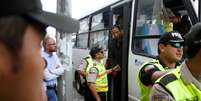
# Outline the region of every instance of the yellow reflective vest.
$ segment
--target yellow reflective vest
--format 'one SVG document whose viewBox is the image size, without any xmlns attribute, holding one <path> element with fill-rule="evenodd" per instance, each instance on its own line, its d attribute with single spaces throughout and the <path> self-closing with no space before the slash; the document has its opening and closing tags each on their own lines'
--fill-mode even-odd
<svg viewBox="0 0 201 101">
<path fill-rule="evenodd" d="M 180 70 L 176 69 L 177 70 L 174 70 L 163 76 L 156 81 L 156 83 L 157 83 L 164 87 L 167 92 L 176 100 L 174 101 L 201 101 L 201 93 L 200 89 L 199 89 L 192 83 L 188 83 L 184 82 L 181 78 L 181 75 Z"/>
<path fill-rule="evenodd" d="M 142 83 L 140 79 L 142 74 L 140 73 L 142 72 L 140 72 L 138 74 L 138 81 L 140 88 L 141 95 L 140 98 L 141 101 L 149 101 L 149 96 L 151 88 L 152 87 L 147 86 Z M 160 63 L 158 59 L 155 59 L 150 62 L 146 62 L 140 67 L 140 71 L 141 71 L 145 66 L 146 68 L 146 65 L 155 65 L 153 66 L 161 71 L 164 71 L 168 69 L 168 67 L 163 67 Z M 178 68 L 179 68 L 179 66 L 175 67 Z"/>
<path fill-rule="evenodd" d="M 94 63 L 92 57 L 89 55 L 87 56 L 84 58 L 83 58 L 86 62 L 86 66 L 83 68 L 86 73 L 88 67 L 92 67 Z M 101 60 L 101 63 L 103 63 L 103 60 Z"/>
<path fill-rule="evenodd" d="M 86 73 L 88 67 L 92 67 L 93 65 L 93 60 L 90 55 L 86 56 L 84 59 L 86 62 L 86 66 L 83 68 Z"/>
<path fill-rule="evenodd" d="M 88 68 L 87 69 L 87 73 L 89 73 L 90 68 L 96 67 L 94 68 L 96 68 L 98 72 L 96 80 L 96 91 L 99 92 L 107 92 L 108 90 L 108 82 L 107 75 L 105 67 L 102 62 L 100 63 L 95 64 L 93 61 L 93 60 L 89 62 L 92 62 L 93 64 L 94 65 Z M 88 63 L 90 64 L 92 63 Z"/>
</svg>

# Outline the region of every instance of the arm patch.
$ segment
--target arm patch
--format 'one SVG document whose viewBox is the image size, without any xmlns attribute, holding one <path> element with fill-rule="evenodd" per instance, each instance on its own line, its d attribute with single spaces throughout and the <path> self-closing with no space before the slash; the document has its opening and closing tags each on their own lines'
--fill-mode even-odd
<svg viewBox="0 0 201 101">
<path fill-rule="evenodd" d="M 157 68 L 159 67 L 157 67 L 153 64 L 151 63 L 147 63 L 149 64 L 144 65 L 140 71 L 140 75 L 139 76 L 140 81 L 146 86 L 152 85 L 153 83 L 151 79 L 152 75 L 155 71 L 161 71 Z M 148 65 L 153 66 L 153 69 L 151 69 L 146 72 L 145 73 L 145 68 L 148 66 L 150 66 Z"/>
</svg>

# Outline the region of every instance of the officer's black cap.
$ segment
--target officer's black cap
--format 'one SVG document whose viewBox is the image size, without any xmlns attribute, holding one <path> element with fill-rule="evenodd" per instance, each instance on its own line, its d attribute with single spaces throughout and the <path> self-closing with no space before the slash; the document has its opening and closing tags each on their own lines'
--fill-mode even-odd
<svg viewBox="0 0 201 101">
<path fill-rule="evenodd" d="M 158 44 L 162 43 L 163 44 L 171 42 L 179 43 L 183 43 L 184 41 L 180 33 L 179 33 L 175 31 L 170 31 L 172 32 L 167 32 L 162 35 L 158 43 Z"/>
</svg>

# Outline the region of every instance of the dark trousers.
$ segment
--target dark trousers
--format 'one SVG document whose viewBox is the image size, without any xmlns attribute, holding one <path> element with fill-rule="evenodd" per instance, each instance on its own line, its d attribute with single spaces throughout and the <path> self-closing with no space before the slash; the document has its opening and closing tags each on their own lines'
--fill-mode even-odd
<svg viewBox="0 0 201 101">
<path fill-rule="evenodd" d="M 96 101 L 93 95 L 91 94 L 89 89 L 87 88 L 85 89 L 87 89 L 85 93 L 84 94 L 84 100 L 87 101 Z"/>
<path fill-rule="evenodd" d="M 99 92 L 98 95 L 100 96 L 101 100 L 102 101 L 107 101 L 107 93 L 105 92 Z"/>
<path fill-rule="evenodd" d="M 84 96 L 85 101 L 96 101 L 96 100 L 93 95 L 89 92 L 86 92 L 86 94 Z M 107 101 L 107 93 L 105 92 L 98 92 L 99 97 L 100 95 L 101 101 Z"/>
<path fill-rule="evenodd" d="M 108 76 L 108 81 L 109 87 L 108 96 L 106 97 L 108 97 L 107 101 L 120 101 L 121 99 L 121 72 L 118 73 L 118 74 L 112 77 L 113 76 Z"/>
<path fill-rule="evenodd" d="M 112 84 L 113 86 L 112 81 L 112 76 L 110 75 L 108 75 L 108 83 L 109 89 L 108 87 L 108 91 L 107 95 L 108 93 L 107 97 L 107 101 L 113 101 L 113 97 L 111 96 L 113 96 L 112 89 Z"/>
<path fill-rule="evenodd" d="M 113 101 L 120 101 L 121 99 L 121 72 L 118 72 L 120 73 L 116 75 L 113 79 Z"/>
</svg>

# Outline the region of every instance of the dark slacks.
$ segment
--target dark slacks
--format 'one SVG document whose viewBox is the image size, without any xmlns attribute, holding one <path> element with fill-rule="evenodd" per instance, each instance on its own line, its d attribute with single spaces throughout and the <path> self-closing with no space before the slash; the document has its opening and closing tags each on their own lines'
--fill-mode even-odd
<svg viewBox="0 0 201 101">
<path fill-rule="evenodd" d="M 84 96 L 85 101 L 96 101 L 96 100 L 93 95 L 89 92 L 86 92 L 86 94 Z M 107 93 L 105 92 L 98 92 L 99 97 L 100 95 L 101 101 L 107 101 Z"/>
</svg>

